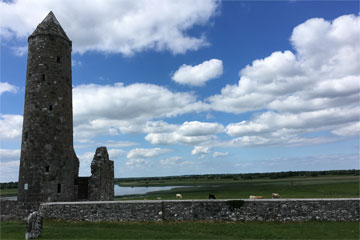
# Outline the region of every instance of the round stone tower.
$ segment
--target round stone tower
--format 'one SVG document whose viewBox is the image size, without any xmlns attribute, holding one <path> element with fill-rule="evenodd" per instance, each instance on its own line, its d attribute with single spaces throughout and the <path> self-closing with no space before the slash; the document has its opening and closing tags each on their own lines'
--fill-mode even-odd
<svg viewBox="0 0 360 240">
<path fill-rule="evenodd" d="M 73 129 L 72 96 L 71 52 L 72 43 L 51 11 L 44 20 L 39 24 L 34 32 L 28 37 L 28 54 L 23 125 L 18 194 L 18 200 L 28 202 L 51 201 L 72 201 L 77 199 L 77 189 L 75 182 L 78 176 L 79 162 L 73 148 Z"/>
</svg>

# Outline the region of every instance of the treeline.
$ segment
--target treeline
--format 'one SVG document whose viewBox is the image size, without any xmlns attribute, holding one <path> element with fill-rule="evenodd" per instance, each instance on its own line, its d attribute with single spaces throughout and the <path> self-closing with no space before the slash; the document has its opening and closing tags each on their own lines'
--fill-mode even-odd
<svg viewBox="0 0 360 240">
<path fill-rule="evenodd" d="M 123 178 L 116 178 L 115 181 L 127 182 L 138 181 L 146 182 L 151 181 L 181 180 L 192 179 L 198 180 L 203 179 L 231 179 L 235 180 L 246 179 L 244 180 L 251 179 L 257 179 L 264 178 L 275 179 L 293 177 L 312 177 L 332 175 L 354 175 L 360 176 L 360 170 L 351 169 L 353 170 L 339 170 L 317 171 L 294 171 L 280 172 L 258 173 L 232 174 L 214 174 L 192 175 L 173 176 L 155 177 L 145 177 Z"/>
<path fill-rule="evenodd" d="M 18 182 L 10 182 L 6 183 L 0 183 L 0 189 L 17 189 L 18 187 Z"/>
<path fill-rule="evenodd" d="M 251 178 L 249 179 L 256 178 L 262 178 L 267 177 L 271 179 L 275 179 L 293 177 L 313 177 L 331 175 L 356 175 L 360 176 L 360 170 L 357 170 L 353 169 L 351 170 L 340 170 L 320 171 L 292 171 L 284 172 L 264 173 L 259 174 L 261 175 L 253 174 L 245 174 L 244 178 Z"/>
</svg>

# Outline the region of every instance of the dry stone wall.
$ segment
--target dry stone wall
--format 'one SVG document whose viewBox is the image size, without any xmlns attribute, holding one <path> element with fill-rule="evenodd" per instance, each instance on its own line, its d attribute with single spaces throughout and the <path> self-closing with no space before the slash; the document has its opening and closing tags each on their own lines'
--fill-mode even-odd
<svg viewBox="0 0 360 240">
<path fill-rule="evenodd" d="M 32 202 L 34 203 L 29 203 L 17 201 L 9 200 L 0 200 L 0 219 L 1 221 L 12 220 L 26 220 L 30 213 L 31 213 L 39 209 L 40 203 Z"/>
<path fill-rule="evenodd" d="M 285 199 L 243 200 L 180 200 L 158 201 L 118 201 L 96 202 L 58 202 L 41 204 L 40 210 L 43 217 L 50 219 L 89 221 L 164 221 L 205 220 L 238 221 L 308 221 L 312 220 L 329 221 L 359 221 L 359 209 L 360 199 Z"/>
<path fill-rule="evenodd" d="M 101 221 L 170 221 L 201 220 L 240 221 L 309 221 L 313 220 L 326 221 L 360 221 L 359 215 L 360 201 L 359 197 L 354 199 L 286 199 L 242 200 L 179 200 L 157 201 L 110 201 L 88 202 L 64 202 L 42 203 L 39 208 L 39 203 L 25 203 L 16 201 L 0 200 L 0 220 L 24 220 L 28 217 L 30 213 L 39 209 L 42 216 L 48 219 L 90 221 L 94 222 Z"/>
</svg>

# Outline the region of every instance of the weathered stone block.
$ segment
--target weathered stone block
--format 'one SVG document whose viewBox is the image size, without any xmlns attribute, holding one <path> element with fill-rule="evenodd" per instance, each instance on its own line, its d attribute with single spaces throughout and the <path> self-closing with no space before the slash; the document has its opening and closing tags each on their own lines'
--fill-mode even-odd
<svg viewBox="0 0 360 240">
<path fill-rule="evenodd" d="M 43 218 L 42 217 L 38 211 L 33 211 L 35 212 L 31 213 L 27 219 L 27 231 L 25 235 L 25 238 L 26 240 L 31 239 L 35 239 L 40 237 L 42 233 L 43 222 Z"/>
</svg>

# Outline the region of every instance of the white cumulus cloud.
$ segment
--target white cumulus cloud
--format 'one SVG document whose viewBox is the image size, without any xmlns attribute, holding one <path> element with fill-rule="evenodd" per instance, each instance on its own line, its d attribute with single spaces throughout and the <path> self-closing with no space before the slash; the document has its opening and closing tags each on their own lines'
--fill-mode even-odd
<svg viewBox="0 0 360 240">
<path fill-rule="evenodd" d="M 195 66 L 186 65 L 186 64 L 182 65 L 172 76 L 172 80 L 180 84 L 195 86 L 203 86 L 206 82 L 210 80 L 221 76 L 223 72 L 223 68 L 222 61 L 217 59 L 212 59 Z"/>
<path fill-rule="evenodd" d="M 193 155 L 204 154 L 206 154 L 210 153 L 211 149 L 211 147 L 205 146 L 195 146 L 191 153 Z"/>
<path fill-rule="evenodd" d="M 133 84 L 126 86 L 120 83 L 112 85 L 97 85 L 93 84 L 76 86 L 73 90 L 74 119 L 75 131 L 75 138 L 87 138 L 102 134 L 118 135 L 121 131 L 123 133 L 149 131 L 153 128 L 163 128 L 164 124 L 160 122 L 156 124 L 149 125 L 147 122 L 155 118 L 173 117 L 187 113 L 201 111 L 208 109 L 207 105 L 197 100 L 194 94 L 185 92 L 173 92 L 163 87 L 150 84 Z M 167 127 L 172 128 L 169 124 Z"/>
<path fill-rule="evenodd" d="M 78 155 L 77 156 L 79 159 L 80 166 L 79 167 L 79 176 L 90 176 L 91 174 L 91 163 L 94 157 L 96 151 L 95 147 L 93 152 L 88 151 Z"/>
<path fill-rule="evenodd" d="M 21 137 L 22 132 L 23 116 L 19 115 L 4 114 L 0 114 L 0 140 L 6 140 L 17 139 Z"/>
<path fill-rule="evenodd" d="M 164 132 L 151 132 L 144 138 L 148 141 L 153 144 L 169 145 L 170 144 L 180 144 L 191 145 L 203 143 L 216 139 L 216 134 L 224 132 L 224 126 L 218 123 L 213 123 L 194 121 L 190 122 L 185 122 L 181 125 L 172 125 L 172 129 L 168 131 Z"/>
<path fill-rule="evenodd" d="M 294 28 L 290 40 L 295 51 L 275 52 L 263 59 L 258 59 L 240 71 L 240 79 L 237 85 L 227 85 L 221 90 L 221 94 L 212 96 L 207 99 L 214 110 L 238 114 L 251 111 L 261 110 L 261 112 L 253 115 L 252 119 L 230 124 L 226 127 L 226 131 L 230 136 L 238 137 L 230 141 L 236 145 L 282 144 L 312 142 L 324 142 L 325 138 L 309 138 L 300 135 L 308 133 L 322 131 L 329 131 L 337 135 L 343 136 L 349 134 L 350 129 L 355 130 L 360 114 L 358 102 L 360 95 L 360 16 L 344 15 L 330 21 L 318 18 L 310 19 Z"/>
<path fill-rule="evenodd" d="M 108 150 L 109 158 L 112 160 L 119 158 L 119 157 L 124 155 L 127 153 L 124 150 L 120 149 L 110 149 Z"/>
<path fill-rule="evenodd" d="M 70 38 L 73 42 L 73 48 L 75 52 L 83 53 L 87 51 L 97 51 L 109 53 L 118 53 L 129 55 L 148 49 L 153 49 L 158 51 L 167 50 L 174 54 L 183 53 L 208 45 L 205 35 L 193 36 L 187 32 L 195 26 L 207 24 L 219 9 L 220 1 L 214 0 L 204 0 L 198 1 L 184 0 L 180 1 L 164 0 L 149 1 L 145 0 L 125 0 L 121 1 L 103 0 L 96 0 L 88 1 L 85 5 L 82 1 L 64 0 L 60 1 L 44 0 L 31 1 L 23 0 L 8 2 L 0 2 L 0 14 L 2 18 L 0 25 L 2 38 L 10 39 L 14 37 L 27 37 L 50 11 L 52 10 Z"/>
<path fill-rule="evenodd" d="M 1 162 L 9 162 L 16 161 L 20 159 L 20 150 L 16 149 L 0 149 L 0 158 Z"/>
<path fill-rule="evenodd" d="M 130 150 L 127 155 L 128 161 L 124 164 L 127 166 L 131 167 L 142 168 L 148 166 L 150 162 L 149 159 L 172 151 L 171 149 L 153 148 L 137 148 Z"/>
<path fill-rule="evenodd" d="M 14 181 L 12 182 L 18 181 L 18 175 L 19 165 L 20 161 L 18 160 L 15 161 L 5 162 L 0 161 L 0 182 L 5 182 Z"/>
<path fill-rule="evenodd" d="M 360 136 L 360 122 L 358 121 L 353 123 L 352 123 L 336 129 L 332 131 L 333 134 L 341 136 Z"/>
<path fill-rule="evenodd" d="M 146 124 L 144 128 L 144 132 L 149 133 L 160 133 L 171 132 L 177 129 L 178 126 L 174 124 L 170 124 L 166 122 L 161 120 L 162 121 L 150 121 L 146 122 Z"/>
<path fill-rule="evenodd" d="M 171 151 L 170 149 L 152 148 L 137 148 L 130 150 L 126 157 L 129 159 L 142 159 L 154 157 L 158 156 L 162 154 L 167 153 Z"/>
<path fill-rule="evenodd" d="M 20 150 L 16 149 L 0 149 L 0 182 L 18 181 L 18 176 L 20 157 Z"/>
<path fill-rule="evenodd" d="M 190 122 L 186 121 L 179 127 L 178 131 L 181 135 L 186 136 L 199 136 L 214 135 L 218 133 L 224 132 L 224 128 L 221 124 L 217 123 L 202 122 L 196 121 L 192 121 Z"/>
<path fill-rule="evenodd" d="M 5 92 L 7 92 L 16 93 L 18 89 L 17 87 L 13 85 L 6 82 L 0 82 L 0 96 Z"/>
<path fill-rule="evenodd" d="M 341 104 L 346 105 L 357 99 L 360 87 L 358 83 L 360 79 L 360 48 L 358 43 L 360 39 L 360 16 L 344 15 L 330 22 L 322 19 L 311 19 L 294 28 L 291 38 L 292 45 L 296 51 L 294 55 L 292 51 L 276 52 L 265 58 L 256 60 L 240 71 L 240 79 L 237 85 L 228 85 L 221 90 L 221 94 L 213 96 L 208 99 L 215 110 L 236 113 L 269 108 L 274 110 L 292 112 L 319 110 Z M 346 31 L 346 38 L 340 35 Z"/>
<path fill-rule="evenodd" d="M 23 46 L 19 47 L 12 47 L 12 50 L 14 54 L 15 55 L 20 57 L 23 56 L 27 54 L 28 48 L 27 46 Z"/>
<path fill-rule="evenodd" d="M 328 130 L 339 124 L 347 123 L 351 123 L 358 120 L 359 116 L 360 107 L 356 107 L 352 108 L 333 108 L 316 111 L 297 113 L 299 114 L 287 113 L 281 114 L 269 111 L 261 114 L 251 121 L 243 121 L 239 123 L 234 123 L 230 124 L 226 127 L 226 131 L 229 135 L 234 136 L 252 135 L 270 133 L 275 135 L 277 131 L 292 130 L 291 133 L 305 133 L 306 131 L 323 130 Z"/>
</svg>

